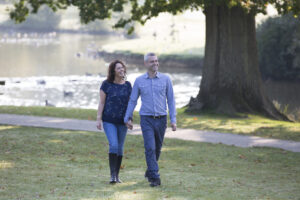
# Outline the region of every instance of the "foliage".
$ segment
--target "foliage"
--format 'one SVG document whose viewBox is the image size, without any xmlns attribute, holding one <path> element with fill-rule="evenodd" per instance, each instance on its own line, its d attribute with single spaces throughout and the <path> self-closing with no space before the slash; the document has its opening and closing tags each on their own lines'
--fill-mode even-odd
<svg viewBox="0 0 300 200">
<path fill-rule="evenodd" d="M 34 0 L 19 0 L 15 5 L 13 10 L 11 10 L 10 15 L 11 18 L 18 22 L 24 21 L 29 13 L 36 13 L 42 4 L 46 4 L 54 11 L 60 9 L 64 9 L 72 5 L 78 7 L 80 11 L 80 18 L 83 23 L 87 23 L 99 19 L 111 18 L 113 12 L 121 13 L 119 20 L 113 27 L 123 27 L 127 25 L 131 25 L 127 32 L 131 33 L 134 29 L 132 22 L 138 22 L 143 24 L 151 18 L 159 15 L 160 13 L 167 12 L 175 15 L 186 10 L 198 10 L 202 8 L 205 13 L 205 8 L 213 4 L 225 4 L 229 7 L 238 6 L 242 6 L 245 10 L 245 11 L 257 13 L 265 13 L 268 4 L 273 4 L 281 15 L 282 14 L 293 11 L 296 15 L 300 13 L 300 2 L 295 0 L 250 0 L 188 0 L 190 1 L 182 0 L 156 0 L 158 1 L 148 0 L 143 1 L 137 0 L 63 0 L 59 1 L 53 0 L 44 0 L 40 1 Z M 128 5 L 131 9 L 127 12 L 131 15 L 128 17 L 122 15 L 122 14 Z"/>
<path fill-rule="evenodd" d="M 60 14 L 53 13 L 51 9 L 47 6 L 42 6 L 36 15 L 30 15 L 26 21 L 20 24 L 15 24 L 13 20 L 8 20 L 2 23 L 1 26 L 4 27 L 12 27 L 15 29 L 31 29 L 45 31 L 52 31 L 57 29 L 59 25 L 61 18 Z"/>
<path fill-rule="evenodd" d="M 268 18 L 265 22 L 258 26 L 257 33 L 257 37 L 259 57 L 259 63 L 261 72 L 264 78 L 270 78 L 278 80 L 300 80 L 300 17 L 295 18 L 291 13 L 289 14 L 272 18 Z"/>
<path fill-rule="evenodd" d="M 63 12 L 54 13 L 47 5 L 44 5 L 39 8 L 38 12 L 34 15 L 29 15 L 27 19 L 22 23 L 15 23 L 13 20 L 9 19 L 1 23 L 0 27 L 12 29 L 17 30 L 24 30 L 29 31 L 27 30 L 40 31 L 76 31 L 97 34 L 107 34 L 113 32 L 111 25 L 108 21 L 102 20 L 98 20 L 92 21 L 86 24 L 81 25 L 78 30 L 72 30 L 74 29 L 69 30 L 68 28 L 60 27 L 59 25 L 64 16 Z M 124 35 L 126 37 L 132 38 L 137 36 L 136 34 L 128 36 L 126 27 L 124 30 L 120 30 L 119 33 Z M 75 10 L 72 17 L 76 19 L 78 18 L 78 14 Z M 116 21 L 115 17 L 114 15 L 112 21 Z"/>
</svg>

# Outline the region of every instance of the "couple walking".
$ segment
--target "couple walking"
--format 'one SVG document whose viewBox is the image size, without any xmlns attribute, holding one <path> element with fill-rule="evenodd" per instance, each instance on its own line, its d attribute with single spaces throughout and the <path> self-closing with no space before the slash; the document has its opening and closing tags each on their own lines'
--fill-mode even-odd
<svg viewBox="0 0 300 200">
<path fill-rule="evenodd" d="M 100 90 L 100 100 L 97 117 L 97 128 L 101 130 L 103 124 L 103 128 L 109 143 L 109 163 L 111 175 L 110 183 L 120 183 L 119 172 L 122 161 L 123 153 L 123 148 L 127 130 L 133 128 L 132 115 L 140 95 L 142 104 L 139 112 L 140 116 L 140 121 L 144 142 L 145 153 L 147 168 L 145 175 L 152 187 L 161 185 L 158 162 L 167 126 L 167 103 L 168 106 L 172 130 L 176 132 L 176 113 L 174 96 L 172 83 L 169 77 L 159 72 L 158 71 L 159 64 L 157 56 L 153 53 L 147 53 L 144 57 L 144 62 L 147 72 L 136 79 L 132 89 L 130 82 L 125 81 L 126 71 L 126 66 L 121 61 L 117 60 L 111 63 L 109 67 L 107 79 L 102 84 Z"/>
</svg>

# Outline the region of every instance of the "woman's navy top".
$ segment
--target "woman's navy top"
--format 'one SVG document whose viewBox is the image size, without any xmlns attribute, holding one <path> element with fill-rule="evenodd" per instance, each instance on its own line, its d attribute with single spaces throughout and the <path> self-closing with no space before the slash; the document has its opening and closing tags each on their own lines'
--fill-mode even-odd
<svg viewBox="0 0 300 200">
<path fill-rule="evenodd" d="M 120 124 L 124 124 L 124 118 L 126 111 L 128 103 L 132 89 L 131 83 L 127 81 L 123 84 L 117 84 L 109 82 L 106 79 L 102 84 L 100 88 L 106 94 L 106 98 L 103 112 L 102 117 L 102 121 L 112 123 Z"/>
</svg>

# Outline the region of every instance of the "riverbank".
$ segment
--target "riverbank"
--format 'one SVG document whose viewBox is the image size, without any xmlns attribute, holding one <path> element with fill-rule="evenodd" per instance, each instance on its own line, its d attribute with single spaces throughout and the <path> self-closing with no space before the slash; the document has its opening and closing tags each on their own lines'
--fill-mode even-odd
<svg viewBox="0 0 300 200">
<path fill-rule="evenodd" d="M 203 64 L 203 57 L 195 55 L 179 54 L 159 54 L 159 61 L 161 68 L 163 71 L 167 70 L 175 70 L 179 73 L 181 68 L 181 71 L 192 70 L 197 70 L 199 75 L 199 71 L 201 71 Z M 120 51 L 110 52 L 104 51 L 99 50 L 97 53 L 97 56 L 102 57 L 106 62 L 110 62 L 115 59 L 118 59 L 123 61 L 128 64 L 133 65 L 140 67 L 144 67 L 144 54 L 140 53 L 135 53 L 128 51 Z"/>
<path fill-rule="evenodd" d="M 174 42 L 171 37 L 162 38 L 158 38 L 151 36 L 145 36 L 145 37 L 128 40 L 118 41 L 118 40 L 102 46 L 98 49 L 98 54 L 104 58 L 109 62 L 114 59 L 119 58 L 126 61 L 127 63 L 132 64 L 139 66 L 144 66 L 143 57 L 145 53 L 152 52 L 158 54 L 160 65 L 160 69 L 171 68 L 181 69 L 185 68 L 189 70 L 194 69 L 198 70 L 202 68 L 204 55 L 204 46 L 201 45 L 202 43 L 200 39 L 187 38 L 183 41 L 179 40 Z"/>
</svg>

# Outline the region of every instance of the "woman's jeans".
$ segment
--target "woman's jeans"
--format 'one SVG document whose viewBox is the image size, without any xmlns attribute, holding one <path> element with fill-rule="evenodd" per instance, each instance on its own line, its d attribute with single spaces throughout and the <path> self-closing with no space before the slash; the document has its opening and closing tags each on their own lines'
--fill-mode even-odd
<svg viewBox="0 0 300 200">
<path fill-rule="evenodd" d="M 118 156 L 122 156 L 123 154 L 123 148 L 127 132 L 127 128 L 125 125 L 121 124 L 116 124 L 107 122 L 103 122 L 103 127 L 109 143 L 109 153 L 114 153 L 118 155 Z"/>
</svg>

